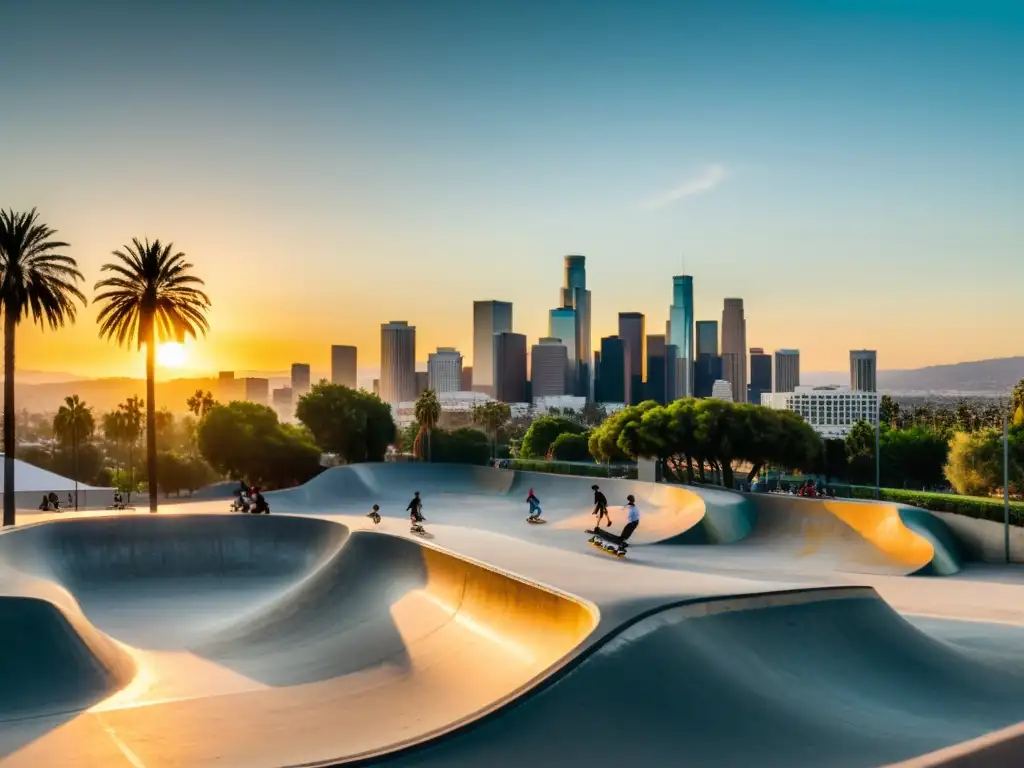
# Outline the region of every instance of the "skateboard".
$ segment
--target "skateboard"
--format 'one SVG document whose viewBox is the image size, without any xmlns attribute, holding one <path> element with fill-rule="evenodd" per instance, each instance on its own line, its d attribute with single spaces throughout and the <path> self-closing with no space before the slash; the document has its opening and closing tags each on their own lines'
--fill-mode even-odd
<svg viewBox="0 0 1024 768">
<path fill-rule="evenodd" d="M 528 517 L 526 522 L 533 524 L 543 524 L 547 522 L 546 520 L 538 517 Z"/>
<path fill-rule="evenodd" d="M 625 556 L 628 544 L 622 541 L 618 536 L 599 529 L 585 531 L 592 534 L 588 542 L 592 545 L 611 555 L 621 558 Z"/>
<path fill-rule="evenodd" d="M 422 535 L 426 535 L 426 529 L 419 525 L 415 525 L 410 528 L 410 532 L 415 534 Z"/>
</svg>

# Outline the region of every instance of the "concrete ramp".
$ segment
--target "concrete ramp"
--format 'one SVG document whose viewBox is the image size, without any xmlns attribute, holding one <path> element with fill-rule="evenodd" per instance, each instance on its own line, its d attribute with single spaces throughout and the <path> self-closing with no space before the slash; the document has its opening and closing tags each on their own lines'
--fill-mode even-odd
<svg viewBox="0 0 1024 768">
<path fill-rule="evenodd" d="M 379 763 L 396 766 L 510 766 L 531 765 L 757 766 L 766 768 L 873 767 L 911 758 L 1005 727 L 1024 718 L 1024 669 L 999 660 L 968 655 L 915 629 L 867 588 L 839 588 L 691 601 L 649 612 L 617 630 L 533 692 L 479 722 L 448 737 Z"/>
<path fill-rule="evenodd" d="M 756 523 L 743 545 L 761 547 L 800 562 L 817 562 L 828 569 L 901 575 L 922 574 L 950 575 L 960 570 L 961 562 L 955 538 L 942 521 L 917 508 L 883 502 L 813 499 L 777 494 L 750 494 L 756 509 Z"/>
<path fill-rule="evenodd" d="M 273 508 L 291 512 L 364 512 L 374 503 L 380 503 L 386 512 L 401 512 L 415 491 L 421 491 L 429 519 L 446 522 L 493 522 L 505 519 L 518 525 L 526 514 L 526 498 L 531 487 L 540 499 L 545 517 L 557 529 L 583 530 L 594 525 L 591 484 L 598 484 L 608 499 L 614 525 L 625 524 L 621 509 L 630 493 L 635 496 L 644 519 L 633 539 L 635 544 L 675 543 L 683 544 L 730 543 L 741 540 L 750 530 L 753 516 L 751 503 L 743 496 L 719 490 L 648 483 L 633 480 L 575 477 L 462 465 L 415 463 L 357 464 L 329 469 L 302 487 L 269 496 Z"/>
<path fill-rule="evenodd" d="M 319 763 L 376 753 L 445 732 L 515 697 L 571 658 L 598 623 L 597 609 L 581 601 L 414 541 L 373 532 L 354 532 L 330 520 L 282 516 L 182 515 L 74 519 L 15 529 L 0 535 L 0 555 L 10 586 L 67 595 L 83 607 L 78 623 L 64 622 L 55 604 L 40 599 L 0 598 L 0 648 L 36 661 L 23 667 L 1 665 L 0 689 L 60 679 L 70 692 L 52 684 L 36 687 L 36 711 L 53 712 L 75 705 L 89 708 L 70 720 L 0 723 L 0 754 L 6 766 L 70 765 L 68 755 L 91 755 L 92 764 L 121 765 L 107 756 L 113 732 L 119 749 L 138 765 L 223 765 L 276 766 Z M 104 676 L 84 647 L 108 634 L 134 665 L 135 675 Z M 25 625 L 26 635 L 10 635 L 8 618 Z M 60 662 L 49 675 L 42 669 L 43 655 Z M 42 636 L 36 657 L 26 644 Z"/>
</svg>

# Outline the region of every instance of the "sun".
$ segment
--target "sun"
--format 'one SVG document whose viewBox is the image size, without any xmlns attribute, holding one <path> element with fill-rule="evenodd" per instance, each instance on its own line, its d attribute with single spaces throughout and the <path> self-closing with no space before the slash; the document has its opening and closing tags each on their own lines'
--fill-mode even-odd
<svg viewBox="0 0 1024 768">
<path fill-rule="evenodd" d="M 161 367 L 170 368 L 178 368 L 185 364 L 187 360 L 187 353 L 183 344 L 176 342 L 165 342 L 159 346 L 157 354 L 157 362 Z"/>
</svg>

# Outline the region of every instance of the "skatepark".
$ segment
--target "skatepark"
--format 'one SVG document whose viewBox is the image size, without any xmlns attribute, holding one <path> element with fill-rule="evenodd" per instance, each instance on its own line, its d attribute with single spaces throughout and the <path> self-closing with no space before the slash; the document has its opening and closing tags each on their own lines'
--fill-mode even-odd
<svg viewBox="0 0 1024 768">
<path fill-rule="evenodd" d="M 464 466 L 388 463 L 333 468 L 299 488 L 268 494 L 272 515 L 229 513 L 230 495 L 165 506 L 154 516 L 145 511 L 26 514 L 0 536 L 0 760 L 2 766 L 407 766 L 612 764 L 722 766 L 1024 765 L 1024 568 L 976 561 L 976 548 L 939 516 L 900 505 L 759 495 L 622 480 L 598 480 Z M 624 497 L 633 493 L 643 517 L 623 559 L 588 545 L 594 481 L 609 499 L 613 531 L 625 524 Z M 426 535 L 411 535 L 405 507 L 415 490 L 423 495 Z M 531 488 L 539 498 L 546 525 L 528 525 L 525 499 Z M 365 516 L 374 502 L 382 508 L 379 526 Z"/>
</svg>

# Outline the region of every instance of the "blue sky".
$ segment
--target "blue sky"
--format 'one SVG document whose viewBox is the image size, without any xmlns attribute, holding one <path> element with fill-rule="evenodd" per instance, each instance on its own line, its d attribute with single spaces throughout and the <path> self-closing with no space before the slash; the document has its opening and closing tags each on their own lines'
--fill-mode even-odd
<svg viewBox="0 0 1024 768">
<path fill-rule="evenodd" d="M 70 242 L 91 286 L 107 253 L 135 235 L 173 239 L 207 279 L 215 302 L 211 340 L 193 350 L 196 364 L 212 367 L 282 367 L 295 358 L 326 363 L 329 343 L 357 343 L 367 364 L 377 360 L 380 322 L 405 318 L 419 327 L 419 358 L 440 344 L 471 350 L 471 300 L 497 297 L 515 302 L 515 328 L 533 338 L 545 334 L 546 312 L 556 302 L 563 253 L 587 254 L 597 336 L 614 332 L 617 311 L 647 312 L 649 333 L 665 326 L 673 273 L 694 274 L 698 319 L 719 317 L 724 296 L 745 298 L 750 346 L 801 348 L 805 370 L 843 369 L 849 348 L 878 348 L 884 369 L 1016 354 L 1023 311 L 1018 297 L 1024 274 L 1024 5 L 980 2 L 556 2 L 459 2 L 127 4 L 35 2 L 4 9 L 7 36 L 0 53 L 5 168 L 0 180 L 0 207 L 33 207 Z M 90 308 L 77 328 L 45 337 L 26 330 L 21 359 L 28 367 L 119 371 L 138 363 L 96 341 Z"/>
</svg>

